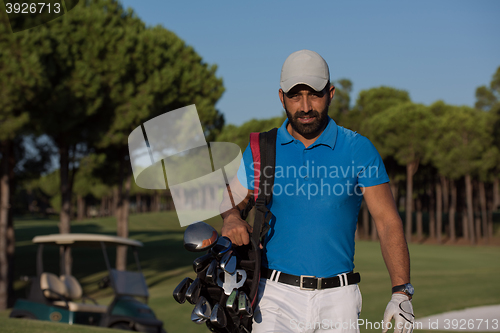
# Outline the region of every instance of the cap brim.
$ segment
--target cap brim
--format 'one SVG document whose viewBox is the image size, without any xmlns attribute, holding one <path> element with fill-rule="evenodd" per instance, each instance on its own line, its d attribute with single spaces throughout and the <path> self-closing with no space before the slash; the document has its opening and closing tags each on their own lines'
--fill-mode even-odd
<svg viewBox="0 0 500 333">
<path fill-rule="evenodd" d="M 293 77 L 287 80 L 280 82 L 280 85 L 283 91 L 286 93 L 295 86 L 300 84 L 304 84 L 312 88 L 316 91 L 321 91 L 326 85 L 329 80 L 315 76 L 301 76 L 299 77 Z"/>
</svg>

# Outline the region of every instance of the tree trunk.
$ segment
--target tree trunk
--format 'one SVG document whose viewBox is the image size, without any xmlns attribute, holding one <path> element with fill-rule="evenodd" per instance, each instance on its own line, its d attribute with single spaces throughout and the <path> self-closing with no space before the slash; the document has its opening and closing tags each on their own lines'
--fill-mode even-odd
<svg viewBox="0 0 500 333">
<path fill-rule="evenodd" d="M 481 222 L 477 212 L 481 212 L 480 207 L 479 196 L 477 195 L 473 197 L 473 210 L 474 222 L 475 234 L 477 242 L 479 242 L 481 238 Z M 479 192 L 478 189 L 478 182 L 473 180 L 472 185 L 473 193 L 475 192 Z"/>
<path fill-rule="evenodd" d="M 488 236 L 488 240 L 491 240 L 493 236 L 493 209 L 494 211 L 493 201 L 490 201 L 490 208 L 488 212 L 488 222 L 487 231 L 485 231 L 485 233 L 487 232 Z"/>
<path fill-rule="evenodd" d="M 69 171 L 69 148 L 63 137 L 58 141 L 60 160 L 60 181 L 61 205 L 59 232 L 62 234 L 71 232 L 70 228 L 71 212 L 71 187 Z M 70 247 L 66 247 L 65 251 L 61 247 L 60 256 L 61 254 L 60 263 L 60 275 L 71 274 L 72 260 Z"/>
<path fill-rule="evenodd" d="M 9 269 L 7 251 L 7 241 L 8 219 L 10 208 L 10 189 L 9 168 L 10 145 L 13 143 L 9 140 L 3 141 L 2 150 L 2 169 L 0 183 L 0 310 L 4 310 L 7 309 L 8 303 L 8 277 Z"/>
<path fill-rule="evenodd" d="M 462 214 L 462 228 L 463 238 L 466 240 L 470 239 L 469 236 L 469 229 L 468 224 L 469 224 L 467 216 L 467 212 L 464 210 Z"/>
<path fill-rule="evenodd" d="M 445 176 L 440 176 L 440 179 L 443 192 L 443 211 L 444 213 L 448 213 L 449 211 L 449 198 L 450 198 L 448 182 Z M 453 180 L 450 181 L 453 182 Z"/>
<path fill-rule="evenodd" d="M 423 221 L 422 208 L 422 204 L 420 196 L 419 195 L 416 199 L 416 217 L 417 237 L 417 241 L 419 242 L 423 240 Z"/>
<path fill-rule="evenodd" d="M 370 221 L 369 212 L 365 201 L 363 199 L 363 205 L 362 207 L 363 211 L 362 216 L 363 214 L 363 228 L 365 239 L 369 239 L 370 231 Z"/>
<path fill-rule="evenodd" d="M 129 210 L 130 202 L 129 196 L 131 184 L 131 176 L 125 160 L 125 148 L 122 148 L 123 154 L 120 161 L 120 168 L 119 191 L 118 193 L 119 197 L 117 211 L 117 236 L 127 238 L 129 233 L 128 230 Z M 127 258 L 127 246 L 117 246 L 116 263 L 116 270 L 126 270 Z"/>
<path fill-rule="evenodd" d="M 442 242 L 442 187 L 440 182 L 436 182 L 436 242 L 439 244 L 443 243 Z"/>
<path fill-rule="evenodd" d="M 436 238 L 436 223 L 435 206 L 436 208 L 435 201 L 435 197 L 433 189 L 432 182 L 431 185 L 428 190 L 427 192 L 429 197 L 428 209 L 429 223 L 429 238 L 433 240 L 437 239 Z"/>
<path fill-rule="evenodd" d="M 496 210 L 500 204 L 500 180 L 499 178 L 495 178 L 493 182 L 493 210 Z"/>
<path fill-rule="evenodd" d="M 415 173 L 418 165 L 415 161 L 407 164 L 406 169 L 407 173 L 406 204 L 406 238 L 407 242 L 411 242 L 412 234 L 412 214 L 413 206 L 412 208 L 413 202 L 413 176 Z"/>
<path fill-rule="evenodd" d="M 479 184 L 479 195 L 481 210 L 481 216 L 482 224 L 483 236 L 486 242 L 488 241 L 488 233 L 487 229 L 488 221 L 487 204 L 485 186 L 484 182 L 480 181 Z M 479 239 L 479 235 L 478 233 L 478 237 Z"/>
<path fill-rule="evenodd" d="M 449 221 L 450 241 L 455 243 L 456 239 L 456 235 L 455 218 L 457 202 L 457 192 L 456 185 L 454 180 L 450 180 L 450 184 L 451 200 L 449 208 Z"/>
<path fill-rule="evenodd" d="M 15 301 L 14 286 L 15 259 L 15 232 L 13 220 L 13 214 L 12 210 L 9 210 L 8 218 L 7 231 L 7 237 L 6 241 L 7 247 L 7 259 L 8 267 L 7 290 L 7 304 L 9 308 L 14 306 Z M 11 193 L 13 193 L 12 185 L 11 187 Z"/>
<path fill-rule="evenodd" d="M 476 242 L 474 234 L 474 218 L 472 193 L 473 191 L 472 187 L 472 183 L 470 174 L 467 174 L 465 177 L 466 192 L 467 204 L 467 217 L 469 228 L 469 229 L 470 242 L 473 246 Z"/>
</svg>

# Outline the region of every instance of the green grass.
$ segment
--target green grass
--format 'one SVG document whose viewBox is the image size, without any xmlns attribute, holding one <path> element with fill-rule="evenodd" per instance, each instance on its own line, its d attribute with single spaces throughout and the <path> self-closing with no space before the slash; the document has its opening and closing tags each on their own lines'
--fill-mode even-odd
<svg viewBox="0 0 500 333">
<path fill-rule="evenodd" d="M 483 305 L 500 304 L 500 292 L 497 285 L 500 274 L 500 247 L 443 246 L 410 244 L 412 275 L 412 282 L 416 290 L 413 302 L 416 317 L 421 317 L 442 312 Z M 194 277 L 191 266 L 192 260 L 198 256 L 183 249 L 182 241 L 184 228 L 180 227 L 175 213 L 170 212 L 133 215 L 129 218 L 130 237 L 142 241 L 145 246 L 140 251 L 141 264 L 150 290 L 150 305 L 169 333 L 186 333 L 207 332 L 206 327 L 193 324 L 189 319 L 193 306 L 187 303 L 180 305 L 172 299 L 172 292 L 176 285 L 186 276 Z M 382 259 L 378 243 L 374 242 L 358 241 L 356 247 L 355 264 L 362 277 L 360 286 L 363 296 L 363 309 L 361 317 L 372 322 L 381 320 L 386 305 L 390 298 L 390 280 Z M 35 275 L 35 258 L 36 248 L 30 241 L 35 235 L 58 233 L 57 220 L 20 220 L 15 222 L 16 230 L 16 277 L 24 275 Z M 106 274 L 100 249 L 81 249 L 75 248 L 73 274 L 81 281 L 85 291 L 97 298 L 100 304 L 108 304 L 111 299 L 111 293 L 97 290 L 97 281 Z M 3 332 L 57 332 L 67 329 L 67 325 L 7 319 L 8 311 L 0 312 L 0 324 Z M 116 234 L 116 221 L 113 217 L 72 222 L 72 232 Z M 45 270 L 58 273 L 58 249 L 47 247 L 44 256 Z M 102 330 L 93 327 L 73 326 L 69 332 L 99 332 Z M 23 282 L 17 282 L 15 286 L 19 297 L 24 297 Z M 221 223 L 220 219 L 213 219 L 210 223 L 220 230 Z M 110 250 L 111 259 L 114 263 L 114 253 Z M 131 254 L 128 262 L 133 262 Z"/>
</svg>

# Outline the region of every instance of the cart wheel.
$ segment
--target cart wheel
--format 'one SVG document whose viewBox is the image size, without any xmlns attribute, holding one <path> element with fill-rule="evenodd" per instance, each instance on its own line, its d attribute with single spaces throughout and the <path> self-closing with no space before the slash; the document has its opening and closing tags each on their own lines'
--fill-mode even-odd
<svg viewBox="0 0 500 333">
<path fill-rule="evenodd" d="M 130 331 L 134 331 L 134 329 L 130 327 L 129 323 L 125 322 L 119 322 L 110 326 L 110 328 L 117 329 L 125 330 Z"/>
</svg>

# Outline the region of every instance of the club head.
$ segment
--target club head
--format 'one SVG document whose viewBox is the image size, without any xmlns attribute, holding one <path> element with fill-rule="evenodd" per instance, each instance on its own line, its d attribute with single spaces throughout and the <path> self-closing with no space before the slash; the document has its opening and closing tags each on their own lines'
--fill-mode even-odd
<svg viewBox="0 0 500 333">
<path fill-rule="evenodd" d="M 196 314 L 194 310 L 193 310 L 191 314 L 191 319 L 194 323 L 198 324 L 202 324 L 208 321 L 208 319 L 201 317 Z"/>
<path fill-rule="evenodd" d="M 247 316 L 252 316 L 253 314 L 253 310 L 251 306 L 251 303 L 246 293 L 242 292 L 238 294 L 238 312 L 240 315 Z"/>
<path fill-rule="evenodd" d="M 213 255 L 216 259 L 220 260 L 224 254 L 232 248 L 232 243 L 231 241 L 228 237 L 224 236 L 218 239 L 217 242 L 210 250 Z"/>
<path fill-rule="evenodd" d="M 188 226 L 184 233 L 184 246 L 188 251 L 195 252 L 200 252 L 208 250 L 213 247 L 216 243 L 218 239 L 218 234 L 216 230 L 211 226 L 203 222 L 198 222 Z"/>
<path fill-rule="evenodd" d="M 211 312 L 212 310 L 210 305 L 208 301 L 205 297 L 201 296 L 200 297 L 198 301 L 195 306 L 194 310 L 193 310 L 196 315 L 202 318 L 209 319 L 210 319 Z"/>
<path fill-rule="evenodd" d="M 193 281 L 191 278 L 187 277 L 181 281 L 178 286 L 174 289 L 173 294 L 174 299 L 180 304 L 184 303 L 186 299 L 186 293 L 189 287 Z"/>
<path fill-rule="evenodd" d="M 237 261 L 235 256 L 233 255 L 233 251 L 231 250 L 227 252 L 226 252 L 220 261 L 220 267 L 226 272 L 230 274 L 233 274 L 236 270 L 236 265 Z"/>
<path fill-rule="evenodd" d="M 213 259 L 213 257 L 211 253 L 208 253 L 204 255 L 195 259 L 193 262 L 193 268 L 194 272 L 198 274 L 199 273 L 206 269 Z"/>
<path fill-rule="evenodd" d="M 214 259 L 213 259 L 208 268 L 206 272 L 206 276 L 205 277 L 206 282 L 211 285 L 217 285 L 217 261 Z"/>
<path fill-rule="evenodd" d="M 233 316 L 236 315 L 238 315 L 238 297 L 239 291 L 236 289 L 234 289 L 231 293 L 226 301 L 226 308 L 229 314 Z"/>
<path fill-rule="evenodd" d="M 220 305 L 220 303 L 219 303 L 213 306 L 211 314 L 210 319 L 210 321 L 212 325 L 218 328 L 225 328 L 227 325 L 227 319 L 223 309 Z"/>
<path fill-rule="evenodd" d="M 187 290 L 185 296 L 186 296 L 186 300 L 191 304 L 196 304 L 198 301 L 200 296 L 201 288 L 201 281 L 197 277 L 191 284 Z"/>
</svg>

